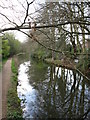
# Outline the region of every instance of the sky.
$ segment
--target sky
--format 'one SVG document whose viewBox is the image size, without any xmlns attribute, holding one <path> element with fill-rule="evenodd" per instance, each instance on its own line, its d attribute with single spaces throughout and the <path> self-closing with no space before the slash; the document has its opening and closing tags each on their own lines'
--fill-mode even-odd
<svg viewBox="0 0 90 120">
<path fill-rule="evenodd" d="M 20 32 L 15 31 L 14 33 L 15 33 L 17 40 L 18 38 L 21 42 L 25 42 L 27 37 L 26 35 Z M 44 3 L 44 0 L 35 0 L 35 3 L 34 4 L 30 6 L 30 12 L 33 13 L 34 13 L 36 8 L 37 8 L 37 4 L 40 3 Z M 29 1 L 30 1 L 31 0 L 29 0 Z M 38 9 L 39 9 L 39 8 L 38 7 Z M 25 30 L 24 29 L 24 31 L 25 31 Z"/>
<path fill-rule="evenodd" d="M 0 16 L 0 28 L 5 28 L 15 26 L 14 23 L 12 26 L 10 23 L 6 18 L 7 17 L 5 17 L 6 16 L 10 19 L 8 20 L 12 20 L 10 21 L 17 23 L 19 25 L 23 22 L 25 15 L 25 8 L 27 8 L 27 7 L 26 0 L 4 0 L 0 0 L 0 13 L 1 13 Z M 30 5 L 30 7 L 29 14 L 33 13 L 38 9 L 40 9 L 38 5 L 38 4 L 43 3 L 44 3 L 44 0 L 35 0 L 33 4 Z M 25 41 L 26 37 L 26 35 L 20 32 L 14 31 L 9 31 L 15 34 L 16 38 L 17 40 L 18 38 L 21 42 Z M 31 0 L 27 0 L 29 2 L 33 1 Z M 4 17 L 1 14 L 5 15 Z"/>
</svg>

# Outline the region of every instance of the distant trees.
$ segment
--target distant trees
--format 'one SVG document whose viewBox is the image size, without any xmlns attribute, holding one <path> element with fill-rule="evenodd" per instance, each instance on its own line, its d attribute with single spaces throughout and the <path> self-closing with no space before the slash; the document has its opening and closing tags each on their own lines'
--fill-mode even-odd
<svg viewBox="0 0 90 120">
<path fill-rule="evenodd" d="M 5 58 L 9 56 L 10 52 L 10 47 L 8 41 L 9 40 L 3 40 L 2 43 L 2 57 Z"/>
<path fill-rule="evenodd" d="M 21 45 L 20 41 L 15 38 L 14 34 L 8 33 L 10 34 L 6 33 L 3 37 L 3 39 L 8 39 L 8 41 L 10 48 L 10 56 L 12 56 L 18 53 L 18 51 L 19 53 L 21 49 Z"/>
<path fill-rule="evenodd" d="M 14 35 L 10 33 L 7 33 L 3 35 L 2 36 L 0 39 L 2 42 L 2 57 L 5 58 L 9 56 L 12 56 L 16 54 L 21 51 L 21 44 L 19 40 L 18 42 L 17 38 L 16 40 Z"/>
</svg>

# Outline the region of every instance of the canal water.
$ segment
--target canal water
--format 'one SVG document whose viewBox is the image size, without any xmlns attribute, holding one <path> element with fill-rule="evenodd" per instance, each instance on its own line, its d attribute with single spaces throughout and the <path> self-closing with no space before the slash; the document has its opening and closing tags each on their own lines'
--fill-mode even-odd
<svg viewBox="0 0 90 120">
<path fill-rule="evenodd" d="M 45 64 L 46 63 L 32 61 L 28 61 L 20 64 L 18 72 L 18 84 L 17 89 L 18 95 L 21 100 L 21 107 L 23 111 L 23 118 L 25 118 L 25 120 L 30 119 L 36 119 L 40 120 L 40 119 L 57 118 L 66 119 L 70 118 L 74 119 L 74 118 L 79 120 L 80 119 L 82 118 L 86 120 L 89 120 L 90 116 L 90 86 L 89 82 L 85 78 L 75 71 L 70 70 L 63 68 Z"/>
</svg>

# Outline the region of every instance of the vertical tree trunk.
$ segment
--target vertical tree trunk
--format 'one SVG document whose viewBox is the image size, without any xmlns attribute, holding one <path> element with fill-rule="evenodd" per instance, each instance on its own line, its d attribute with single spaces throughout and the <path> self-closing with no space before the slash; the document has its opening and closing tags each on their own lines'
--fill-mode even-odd
<svg viewBox="0 0 90 120">
<path fill-rule="evenodd" d="M 74 52 L 75 55 L 77 50 L 76 48 L 75 39 L 74 39 L 72 34 L 73 30 L 73 26 L 74 25 L 70 24 L 71 30 L 71 35 L 70 40 L 72 44 Z"/>
<path fill-rule="evenodd" d="M 73 33 L 74 25 L 72 24 L 70 24 L 70 28 L 71 32 L 70 41 L 71 41 L 74 52 L 74 54 L 76 54 L 76 50 L 77 52 L 76 47 L 75 40 L 72 33 Z M 70 20 L 73 21 L 73 17 L 74 13 L 72 11 L 73 7 L 72 6 L 68 4 L 68 8 L 70 13 Z"/>
<path fill-rule="evenodd" d="M 81 16 L 84 22 L 84 8 L 83 10 L 84 5 L 83 4 L 85 3 L 81 2 L 81 8 L 82 12 L 81 10 Z M 82 38 L 83 46 L 83 52 L 85 52 L 85 35 L 86 34 L 82 34 Z M 81 28 L 82 32 L 82 33 L 86 32 L 85 31 L 83 27 L 85 26 L 83 24 Z"/>
</svg>

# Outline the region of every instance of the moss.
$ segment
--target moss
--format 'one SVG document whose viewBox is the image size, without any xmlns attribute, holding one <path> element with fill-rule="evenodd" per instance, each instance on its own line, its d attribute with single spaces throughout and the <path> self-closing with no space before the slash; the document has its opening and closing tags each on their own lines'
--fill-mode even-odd
<svg viewBox="0 0 90 120">
<path fill-rule="evenodd" d="M 14 62 L 14 59 L 12 59 L 11 67 L 13 76 L 11 78 L 11 86 L 8 92 L 8 96 L 7 97 L 8 101 L 7 102 L 8 106 L 7 111 L 7 118 L 8 120 L 11 119 L 15 119 L 13 120 L 17 119 L 18 120 L 23 119 L 22 116 L 22 110 L 20 105 L 21 101 L 18 97 L 17 92 L 17 69 Z"/>
</svg>

